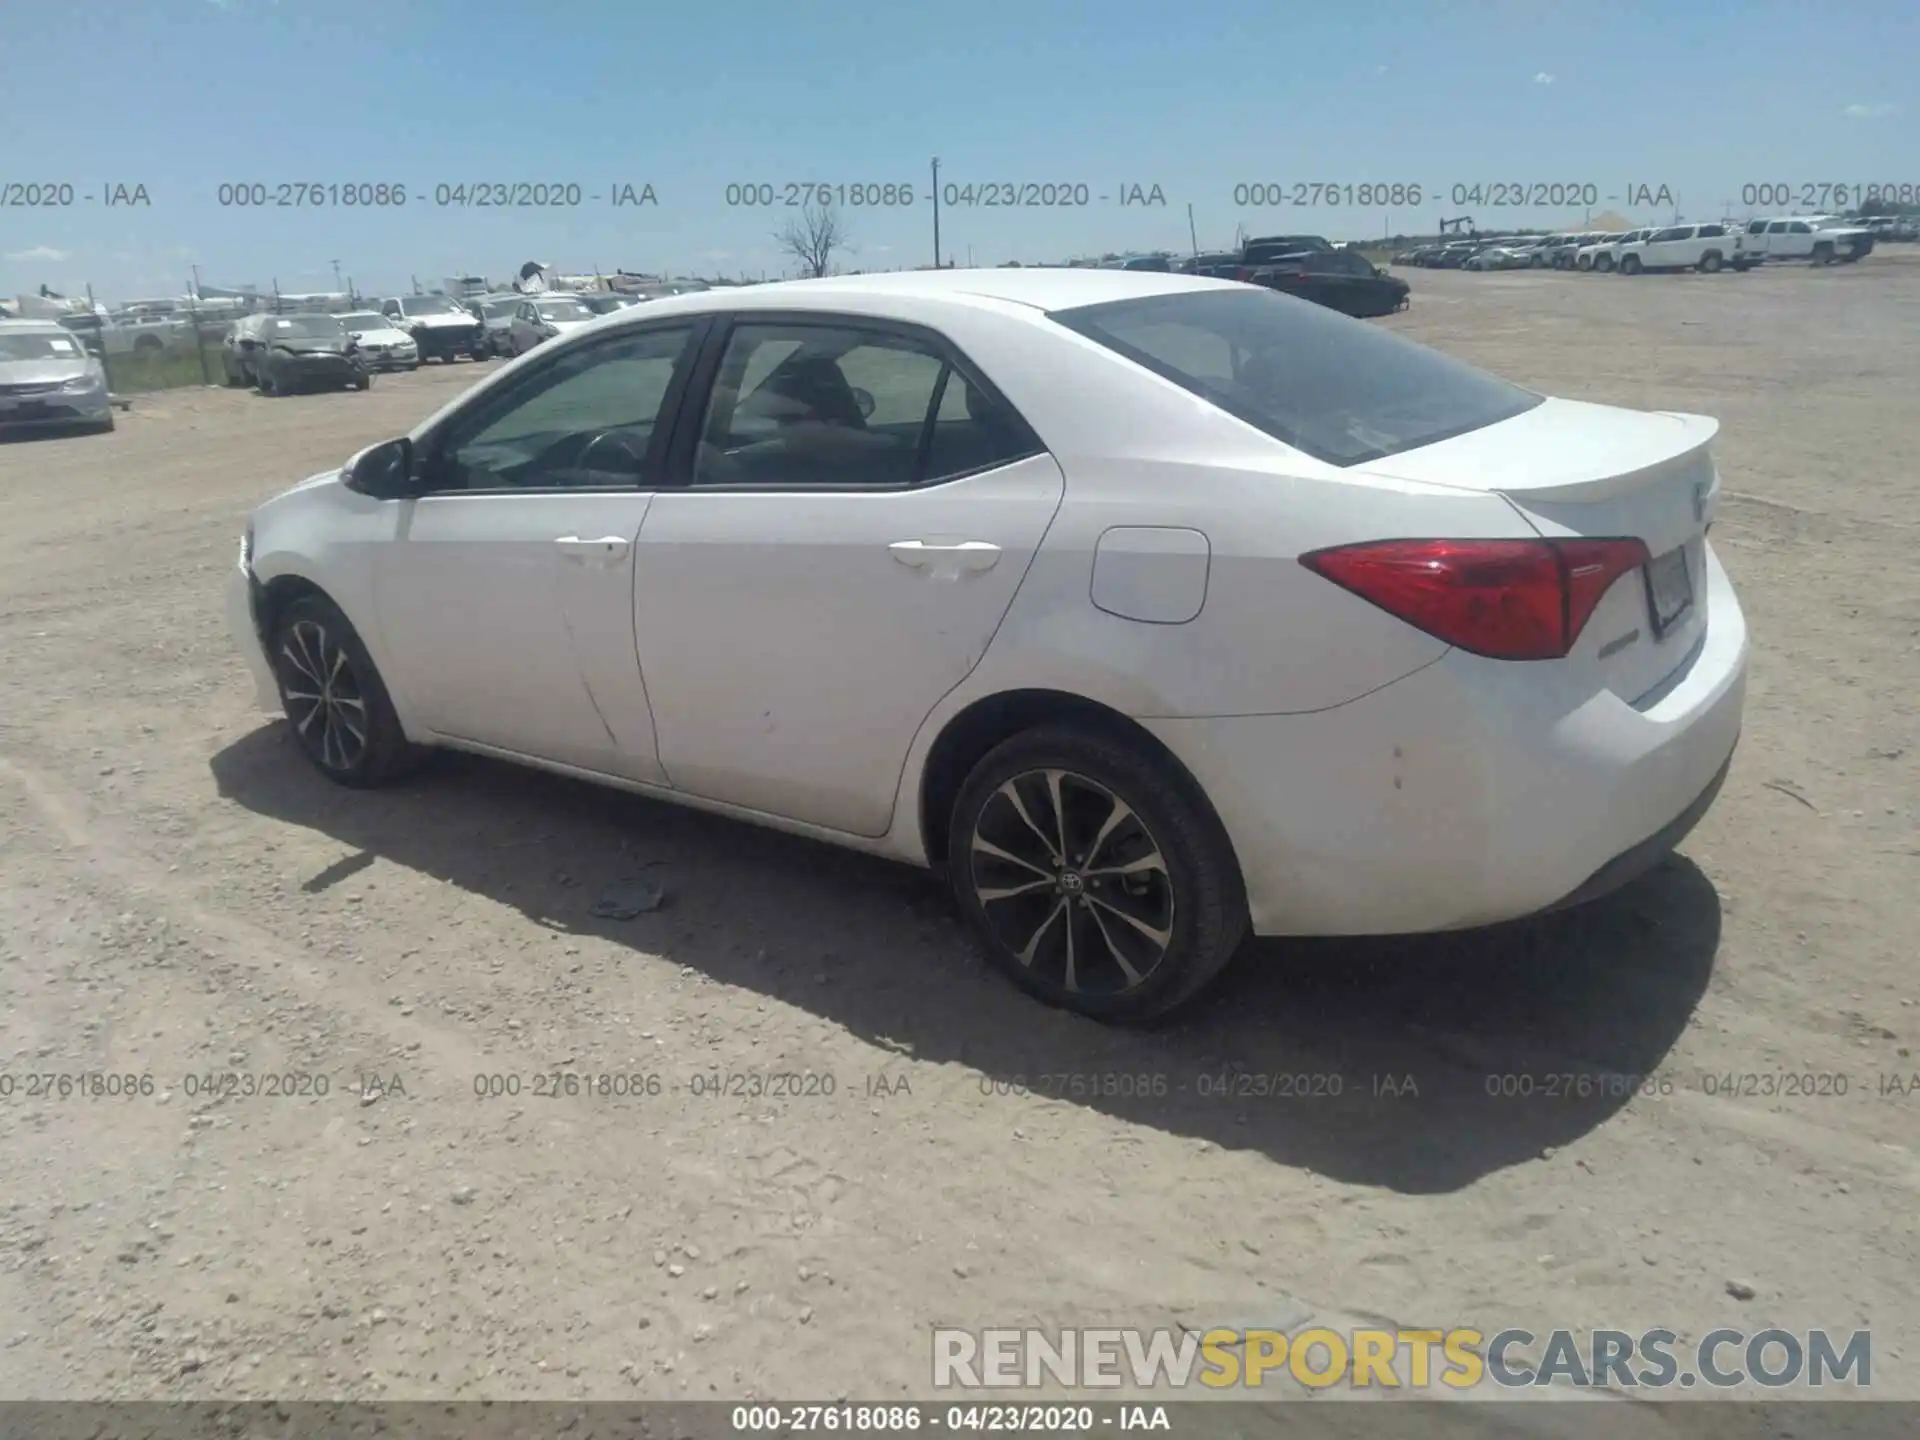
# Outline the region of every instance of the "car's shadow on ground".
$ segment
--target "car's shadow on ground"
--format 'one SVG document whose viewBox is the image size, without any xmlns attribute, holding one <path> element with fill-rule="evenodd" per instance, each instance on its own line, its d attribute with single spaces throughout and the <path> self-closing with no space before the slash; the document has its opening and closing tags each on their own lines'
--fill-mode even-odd
<svg viewBox="0 0 1920 1440">
<path fill-rule="evenodd" d="M 986 1092 L 1015 1083 L 1137 1123 L 1242 1149 L 1343 1180 L 1420 1193 L 1451 1190 L 1585 1134 L 1633 1098 L 1641 1077 L 1656 1075 L 1708 982 L 1718 942 L 1721 910 L 1713 886 L 1691 862 L 1677 857 L 1617 895 L 1570 913 L 1486 930 L 1412 939 L 1252 943 L 1217 991 L 1179 1021 L 1150 1032 L 1109 1029 L 1028 1000 L 977 959 L 940 885 L 912 870 L 674 806 L 473 757 L 445 756 L 397 789 L 343 791 L 315 773 L 277 722 L 234 742 L 210 762 L 220 793 L 258 814 L 324 833 L 360 853 L 306 882 L 318 891 L 379 859 L 431 875 L 566 932 L 599 936 L 815 1013 L 875 1045 L 875 1073 L 897 1052 L 968 1066 Z M 594 918 L 590 909 L 607 884 L 643 873 L 668 887 L 668 906 L 625 923 Z"/>
</svg>

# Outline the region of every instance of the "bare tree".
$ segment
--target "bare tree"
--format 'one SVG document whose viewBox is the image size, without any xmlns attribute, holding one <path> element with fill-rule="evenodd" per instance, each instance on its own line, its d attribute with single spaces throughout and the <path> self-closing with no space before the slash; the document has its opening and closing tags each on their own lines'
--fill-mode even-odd
<svg viewBox="0 0 1920 1440">
<path fill-rule="evenodd" d="M 848 237 L 839 215 L 830 205 L 809 204 L 804 207 L 801 216 L 789 220 L 784 230 L 774 236 L 782 251 L 797 261 L 803 278 L 819 278 L 829 274 L 834 253 L 847 247 Z"/>
</svg>

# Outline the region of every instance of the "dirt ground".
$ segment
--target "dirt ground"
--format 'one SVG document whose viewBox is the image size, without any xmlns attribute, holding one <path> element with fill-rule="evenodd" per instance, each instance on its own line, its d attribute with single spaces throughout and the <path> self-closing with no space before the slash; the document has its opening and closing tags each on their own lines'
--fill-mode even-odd
<svg viewBox="0 0 1920 1440">
<path fill-rule="evenodd" d="M 1571 397 L 1717 415 L 1728 498 L 1714 533 L 1756 637 L 1747 731 L 1724 794 L 1678 858 L 1607 902 L 1551 919 L 1439 939 L 1255 945 L 1211 1004 L 1158 1034 L 1111 1032 L 1027 1002 L 973 958 L 940 890 L 919 875 L 732 823 L 488 762 L 448 759 L 394 792 L 344 793 L 317 777 L 251 698 L 219 607 L 247 509 L 281 488 L 415 422 L 476 377 L 468 364 L 377 380 L 372 392 L 274 400 L 210 389 L 142 397 L 114 435 L 0 444 L 0 1075 L 0 1358 L 0 1397 L 931 1398 L 931 1326 L 1302 1324 L 1308 1317 L 1483 1328 L 1873 1329 L 1875 1394 L 1920 1398 L 1920 1017 L 1915 956 L 1920 732 L 1920 257 L 1887 251 L 1858 266 L 1674 278 L 1412 272 L 1414 307 L 1388 324 L 1530 386 Z M 592 917 L 604 886 L 639 873 L 666 883 L 669 907 L 625 923 Z M 152 1076 L 151 1094 L 28 1096 L 30 1074 Z M 799 1095 L 714 1094 L 707 1077 L 798 1072 L 821 1077 Z M 626 1095 L 532 1093 L 550 1075 L 622 1075 Z M 1274 1075 L 1339 1076 L 1337 1097 L 1258 1098 Z M 1777 1072 L 1816 1076 L 1812 1095 L 1777 1095 Z M 280 1074 L 325 1096 L 258 1093 Z M 226 1074 L 244 1088 L 211 1098 L 199 1078 Z"/>
</svg>

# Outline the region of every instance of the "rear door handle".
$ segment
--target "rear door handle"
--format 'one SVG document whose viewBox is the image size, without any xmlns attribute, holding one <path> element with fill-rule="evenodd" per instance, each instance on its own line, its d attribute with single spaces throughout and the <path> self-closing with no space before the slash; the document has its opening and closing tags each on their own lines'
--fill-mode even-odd
<svg viewBox="0 0 1920 1440">
<path fill-rule="evenodd" d="M 927 570 L 937 578 L 956 578 L 963 572 L 983 572 L 998 564 L 1002 548 L 990 542 L 976 540 L 952 543 L 930 543 L 919 540 L 904 540 L 891 543 L 889 549 L 896 561 L 912 568 Z"/>
<path fill-rule="evenodd" d="M 576 536 L 557 537 L 554 543 L 564 557 L 582 563 L 610 563 L 623 559 L 630 549 L 630 541 L 624 536 L 605 536 L 595 539 L 586 539 Z"/>
</svg>

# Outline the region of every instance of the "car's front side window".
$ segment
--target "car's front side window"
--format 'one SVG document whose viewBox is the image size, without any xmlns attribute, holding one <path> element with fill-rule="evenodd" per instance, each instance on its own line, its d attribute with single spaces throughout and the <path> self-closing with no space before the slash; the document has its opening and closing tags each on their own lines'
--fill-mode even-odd
<svg viewBox="0 0 1920 1440">
<path fill-rule="evenodd" d="M 440 445 L 428 478 L 430 491 L 631 487 L 644 483 L 653 441 L 677 368 L 683 363 L 692 326 L 655 329 L 562 353 L 491 407 L 486 405 L 465 425 L 459 417 Z"/>
<path fill-rule="evenodd" d="M 943 479 L 1033 453 L 1038 447 L 1017 417 L 955 369 L 935 345 L 906 334 L 851 325 L 754 323 L 739 325 L 728 338 L 703 421 L 691 479 L 696 487 L 808 488 L 819 487 L 896 488 Z"/>
</svg>

